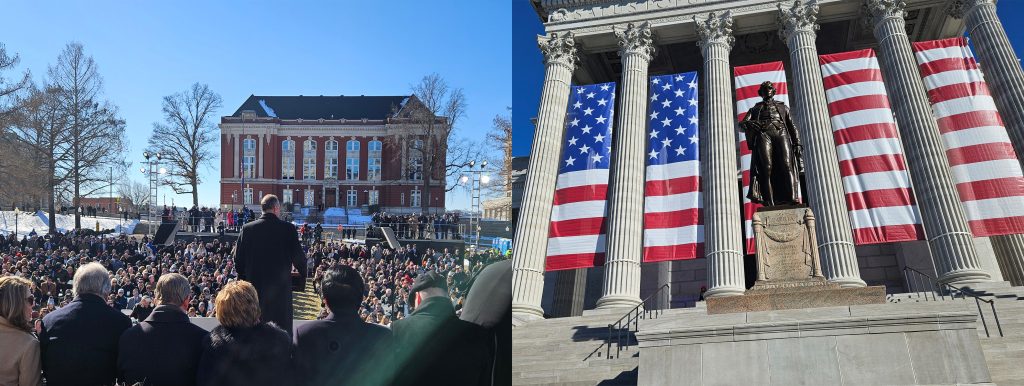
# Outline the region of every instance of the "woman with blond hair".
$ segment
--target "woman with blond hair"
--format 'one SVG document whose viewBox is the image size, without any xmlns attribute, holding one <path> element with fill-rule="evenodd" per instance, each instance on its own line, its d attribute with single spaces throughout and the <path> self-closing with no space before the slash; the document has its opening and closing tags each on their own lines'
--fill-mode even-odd
<svg viewBox="0 0 1024 386">
<path fill-rule="evenodd" d="M 0 348 L 0 381 L 0 385 L 7 385 L 34 386 L 41 385 L 41 366 L 39 342 L 33 334 L 32 308 L 34 303 L 32 292 L 33 285 L 31 281 L 20 277 L 10 276 L 0 277 Z"/>
<path fill-rule="evenodd" d="M 258 296 L 255 287 L 247 281 L 235 281 L 225 285 L 218 293 L 215 301 L 216 317 L 220 325 L 214 328 L 204 343 L 204 348 L 198 371 L 197 385 L 284 385 L 294 383 L 291 377 L 291 340 L 287 333 L 273 323 L 262 322 Z"/>
</svg>

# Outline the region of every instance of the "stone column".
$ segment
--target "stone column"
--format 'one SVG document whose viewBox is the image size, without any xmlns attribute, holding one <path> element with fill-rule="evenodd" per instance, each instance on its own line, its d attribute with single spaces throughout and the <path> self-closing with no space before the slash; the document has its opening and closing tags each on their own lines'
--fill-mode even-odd
<svg viewBox="0 0 1024 386">
<path fill-rule="evenodd" d="M 571 32 L 563 35 L 553 33 L 546 36 L 538 36 L 538 44 L 545 57 L 545 77 L 531 152 L 534 156 L 530 158 L 518 222 L 514 238 L 512 311 L 517 323 L 544 317 L 540 306 L 543 289 L 544 272 L 549 224 L 557 173 L 558 157 L 564 132 L 564 121 L 568 105 L 571 78 L 576 62 L 576 46 Z"/>
<path fill-rule="evenodd" d="M 1024 166 L 1024 119 L 1024 72 L 997 14 L 994 0 L 955 0 L 948 9 L 950 16 L 964 19 L 983 71 L 995 103 L 1002 117 L 1017 156 Z M 1022 285 L 1024 278 L 1024 235 L 995 236 L 990 238 L 1002 273 L 1015 285 Z"/>
<path fill-rule="evenodd" d="M 608 202 L 608 224 L 606 258 L 602 296 L 597 302 L 597 309 L 623 307 L 632 307 L 640 303 L 640 261 L 642 254 L 643 219 L 646 130 L 646 108 L 648 84 L 648 66 L 655 53 L 649 23 L 644 23 L 638 26 L 631 23 L 624 29 L 615 28 L 620 48 L 619 54 L 622 59 L 622 80 L 616 124 L 614 128 Z"/>
<path fill-rule="evenodd" d="M 866 285 L 860 275 L 837 157 L 832 129 L 825 96 L 815 43 L 816 39 L 818 5 L 816 0 L 795 0 L 790 9 L 784 9 L 781 3 L 777 4 L 780 14 L 780 37 L 786 42 L 790 51 L 793 94 L 795 98 L 793 105 L 793 115 L 803 141 L 809 205 L 818 219 L 817 235 L 821 260 L 828 280 L 846 287 L 861 287 Z"/>
<path fill-rule="evenodd" d="M 242 156 L 240 149 L 240 142 L 242 142 L 242 138 L 237 134 L 232 134 L 232 138 L 234 142 L 234 170 L 233 175 L 237 178 L 241 178 L 240 164 Z M 240 191 L 239 194 L 243 194 Z"/>
<path fill-rule="evenodd" d="M 700 138 L 701 167 L 703 191 L 705 241 L 704 245 L 708 276 L 706 297 L 741 295 L 745 290 L 743 259 L 743 239 L 741 231 L 740 196 L 737 179 L 736 117 L 734 111 L 732 93 L 732 78 L 729 54 L 734 43 L 731 12 L 727 11 L 719 16 L 711 12 L 706 19 L 701 20 L 694 16 L 698 38 L 698 43 L 704 60 L 701 73 Z"/>
<path fill-rule="evenodd" d="M 927 237 L 940 281 L 955 284 L 965 284 L 989 281 L 991 276 L 981 268 L 967 221 L 951 176 L 943 145 L 905 29 L 904 12 L 904 0 L 867 0 L 866 5 L 873 18 L 875 36 L 879 43 L 879 52 L 882 75 L 892 103 L 908 159 L 909 169 Z"/>
</svg>

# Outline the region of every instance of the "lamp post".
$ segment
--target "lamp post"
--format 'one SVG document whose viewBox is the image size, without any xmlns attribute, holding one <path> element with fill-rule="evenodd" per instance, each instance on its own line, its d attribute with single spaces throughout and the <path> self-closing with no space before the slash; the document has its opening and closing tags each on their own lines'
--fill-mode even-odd
<svg viewBox="0 0 1024 386">
<path fill-rule="evenodd" d="M 149 181 L 149 193 L 150 197 L 148 201 L 147 220 L 149 223 L 149 233 L 153 234 L 155 231 L 152 220 L 154 216 L 154 205 L 158 199 L 158 188 L 160 183 L 159 179 L 161 174 L 166 174 L 166 169 L 159 166 L 162 157 L 159 152 L 153 153 L 145 150 L 143 154 L 144 159 L 143 163 L 146 167 L 140 168 L 140 172 L 147 176 Z"/>
<path fill-rule="evenodd" d="M 19 216 L 21 212 L 19 208 L 15 207 L 14 214 L 15 212 L 15 232 L 16 238 L 19 233 L 18 229 L 19 217 Z"/>
<path fill-rule="evenodd" d="M 469 170 L 466 172 L 470 175 L 463 174 L 459 180 L 463 185 L 470 184 L 471 200 L 470 229 L 474 233 L 474 246 L 479 245 L 480 233 L 480 220 L 482 216 L 481 209 L 481 192 L 482 186 L 490 183 L 490 176 L 486 174 L 486 167 L 488 163 L 485 159 L 478 164 L 474 160 L 469 162 Z"/>
</svg>

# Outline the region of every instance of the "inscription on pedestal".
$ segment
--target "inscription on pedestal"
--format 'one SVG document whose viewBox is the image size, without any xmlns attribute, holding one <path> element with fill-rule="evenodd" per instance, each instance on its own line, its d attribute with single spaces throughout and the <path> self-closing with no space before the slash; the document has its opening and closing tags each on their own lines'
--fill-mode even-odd
<svg viewBox="0 0 1024 386">
<path fill-rule="evenodd" d="M 807 281 L 809 286 L 820 283 L 822 277 L 818 260 L 813 213 L 808 207 L 775 207 L 773 208 L 764 208 L 755 213 L 752 224 L 754 229 L 758 267 L 758 279 L 755 289 L 765 286 L 779 285 L 784 282 L 793 287 L 794 282 Z"/>
</svg>

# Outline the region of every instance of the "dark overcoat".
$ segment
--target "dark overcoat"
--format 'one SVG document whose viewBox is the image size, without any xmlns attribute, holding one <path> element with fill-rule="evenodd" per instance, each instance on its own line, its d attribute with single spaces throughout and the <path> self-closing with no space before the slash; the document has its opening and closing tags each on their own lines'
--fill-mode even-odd
<svg viewBox="0 0 1024 386">
<path fill-rule="evenodd" d="M 108 385 L 114 382 L 116 375 L 119 338 L 124 331 L 131 327 L 131 322 L 129 317 L 109 306 L 101 297 L 91 294 L 82 294 L 67 305 L 50 313 L 43 318 L 39 340 L 41 348 L 43 372 L 49 386 L 76 385 Z"/>
<path fill-rule="evenodd" d="M 260 218 L 243 226 L 236 248 L 234 260 L 239 279 L 250 281 L 257 291 L 262 315 L 261 320 L 274 323 L 291 335 L 293 315 L 291 288 L 291 273 L 294 266 L 304 282 L 307 271 L 303 250 L 298 239 L 295 226 L 280 219 L 272 213 L 264 213 Z"/>
<path fill-rule="evenodd" d="M 483 333 L 481 327 L 457 318 L 450 300 L 446 297 L 432 297 L 425 300 L 406 318 L 393 322 L 392 327 L 395 338 L 395 360 L 398 371 L 394 385 L 477 385 L 481 383 L 483 372 L 486 367 L 487 352 L 473 342 L 479 342 Z"/>
<path fill-rule="evenodd" d="M 121 335 L 118 356 L 118 379 L 131 384 L 142 382 L 146 385 L 186 386 L 195 384 L 198 365 L 203 349 L 203 340 L 208 334 L 206 330 L 192 323 L 180 306 L 170 305 L 160 305 L 155 308 L 145 320 L 127 330 Z"/>
<path fill-rule="evenodd" d="M 292 374 L 292 363 L 291 359 L 292 349 L 290 336 L 272 323 L 262 323 L 249 328 L 231 328 L 220 325 L 213 329 L 203 343 L 203 351 L 199 364 L 197 375 L 197 386 L 229 386 L 233 385 L 244 386 L 280 386 L 297 384 Z"/>
<path fill-rule="evenodd" d="M 364 322 L 354 312 L 348 315 L 331 314 L 324 320 L 310 321 L 296 328 L 294 341 L 295 351 L 296 374 L 302 377 L 304 385 L 384 385 L 390 380 L 389 374 L 395 370 L 390 364 L 392 332 L 385 327 Z"/>
</svg>

